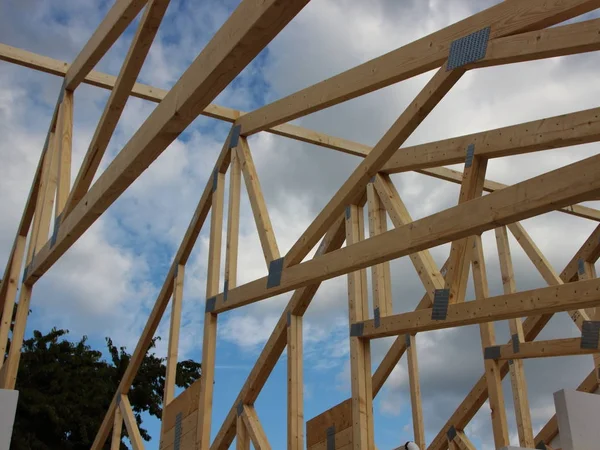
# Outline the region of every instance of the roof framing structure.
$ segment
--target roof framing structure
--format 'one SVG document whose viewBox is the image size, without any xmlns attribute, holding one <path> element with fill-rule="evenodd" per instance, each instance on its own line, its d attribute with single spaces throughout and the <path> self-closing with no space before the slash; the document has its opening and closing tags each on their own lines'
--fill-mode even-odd
<svg viewBox="0 0 600 450">
<path fill-rule="evenodd" d="M 0 348 L 5 355 L 17 292 L 18 304 L 8 357 L 0 359 L 0 387 L 14 390 L 33 286 L 107 209 L 200 114 L 231 123 L 231 127 L 131 359 L 91 448 L 101 449 L 113 429 L 112 448 L 117 448 L 124 422 L 134 449 L 144 448 L 127 395 L 169 302 L 172 308 L 160 448 L 227 450 L 236 437 L 237 449 L 272 448 L 253 405 L 286 347 L 288 358 L 288 450 L 348 448 L 359 450 L 375 448 L 372 402 L 402 355 L 407 352 L 415 440 L 422 449 L 474 448 L 463 430 L 488 398 L 496 449 L 509 445 L 502 379 L 510 373 L 520 445 L 531 448 L 549 443 L 559 433 L 555 417 L 534 437 L 522 359 L 570 355 L 592 355 L 591 372 L 578 389 L 593 392 L 600 383 L 600 358 L 597 328 L 600 323 L 600 284 L 593 266 L 600 256 L 600 224 L 559 276 L 518 221 L 554 211 L 600 222 L 600 211 L 577 203 L 600 199 L 600 154 L 510 186 L 486 179 L 487 163 L 490 159 L 600 141 L 600 107 L 415 146 L 403 146 L 408 138 L 467 71 L 600 50 L 600 18 L 560 24 L 600 7 L 600 0 L 507 0 L 382 56 L 248 113 L 211 103 L 307 4 L 309 0 L 243 0 L 169 92 L 136 82 L 170 0 L 117 0 L 72 64 L 0 44 L 0 59 L 64 78 L 35 175 L 0 286 Z M 285 256 L 280 253 L 246 137 L 262 131 L 357 156 L 359 164 Z M 302 319 L 323 280 L 347 275 L 352 397 L 305 424 L 303 408 Z M 485 373 L 431 443 L 426 443 L 415 342 L 417 332 L 478 324 Z M 214 369 L 219 314 L 290 291 L 294 292 L 225 419 L 211 442 Z M 433 70 L 435 74 L 374 147 L 293 125 L 289 121 Z M 210 233 L 202 357 L 202 380 L 174 399 L 174 371 L 177 359 L 185 267 L 200 231 L 210 215 Z M 409 171 L 460 184 L 458 205 L 413 221 L 389 175 Z M 70 186 L 74 91 L 82 82 L 111 91 L 110 95 L 74 184 Z M 242 285 L 236 284 L 241 179 L 245 181 L 269 275 Z M 94 183 L 98 168 L 129 95 L 159 104 Z M 389 260 L 409 255 L 426 292 L 414 312 L 393 314 Z M 513 234 L 549 287 L 517 292 L 507 231 Z M 118 77 L 92 70 L 140 12 L 142 16 Z M 504 294 L 490 297 L 481 234 L 493 230 L 497 238 Z M 554 313 L 567 312 L 581 331 L 581 338 L 534 342 Z M 371 374 L 371 340 L 387 336 L 397 337 L 378 368 Z M 507 345 L 496 344 L 494 322 L 508 319 L 512 337 Z M 451 243 L 450 257 L 440 270 L 428 249 Z M 472 271 L 476 300 L 465 301 L 466 283 Z M 370 312 L 366 270 L 371 267 L 373 308 Z M 226 226 L 225 262 L 221 263 L 222 234 Z M 463 173 L 443 166 L 465 162 Z M 224 195 L 227 176 L 230 182 L 228 205 Z M 349 418 L 342 428 L 335 419 Z M 320 241 L 314 256 L 306 257 Z M 394 228 L 387 231 L 388 217 Z"/>
</svg>

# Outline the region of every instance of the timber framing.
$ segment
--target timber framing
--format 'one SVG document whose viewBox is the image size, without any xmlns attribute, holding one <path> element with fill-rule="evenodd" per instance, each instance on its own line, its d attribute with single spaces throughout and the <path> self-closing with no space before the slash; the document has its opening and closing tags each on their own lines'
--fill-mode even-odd
<svg viewBox="0 0 600 450">
<path fill-rule="evenodd" d="M 600 51 L 600 18 L 562 24 L 600 7 L 600 0 L 507 0 L 377 58 L 248 113 L 211 103 L 307 4 L 310 0 L 243 0 L 169 91 L 136 82 L 169 4 L 169 0 L 117 0 L 71 64 L 0 43 L 0 60 L 64 78 L 37 168 L 0 285 L 0 388 L 14 389 L 34 285 L 200 114 L 232 125 L 130 360 L 92 445 L 93 450 L 103 449 L 112 429 L 111 448 L 119 448 L 124 423 L 134 449 L 145 448 L 127 395 L 167 307 L 172 305 L 161 439 L 177 435 L 171 413 L 187 394 L 193 403 L 183 420 L 187 431 L 176 447 L 198 450 L 226 450 L 236 438 L 238 450 L 270 449 L 267 425 L 261 422 L 253 405 L 287 347 L 287 450 L 338 448 L 358 450 L 374 450 L 378 432 L 373 413 L 373 401 L 403 354 L 407 353 L 414 440 L 423 450 L 468 449 L 476 448 L 462 431 L 489 397 L 493 438 L 498 449 L 510 443 L 502 380 L 510 372 L 519 441 L 524 448 L 547 443 L 559 433 L 555 417 L 534 438 L 523 359 L 592 354 L 593 370 L 578 389 L 593 393 L 600 380 L 599 346 L 600 284 L 593 265 L 600 257 L 600 224 L 558 275 L 519 221 L 555 211 L 600 223 L 600 211 L 578 203 L 600 199 L 600 154 L 509 186 L 485 178 L 488 160 L 600 141 L 600 107 L 413 146 L 403 145 L 465 73 L 489 67 Z M 247 137 L 262 131 L 358 157 L 357 166 L 286 254 L 280 250 Z M 347 277 L 351 397 L 317 418 L 304 422 L 303 317 L 323 281 L 342 276 Z M 419 375 L 417 333 L 460 326 L 479 325 L 484 375 L 440 431 L 426 447 L 427 416 L 423 412 Z M 211 441 L 218 315 L 293 290 L 289 301 L 224 420 Z M 433 77 L 373 147 L 287 123 L 299 118 L 433 70 Z M 210 228 L 202 349 L 202 377 L 194 391 L 174 396 L 186 264 L 203 226 Z M 457 205 L 413 221 L 390 175 L 410 171 L 461 185 Z M 110 96 L 81 166 L 72 179 L 73 111 L 81 82 L 110 90 Z M 238 244 L 242 179 L 246 190 L 269 276 L 239 285 Z M 103 172 L 96 173 L 130 95 L 158 104 Z M 391 259 L 409 256 L 425 292 L 415 311 L 393 314 L 393 304 L 402 292 L 392 292 Z M 525 291 L 517 290 L 508 236 L 509 230 L 548 285 Z M 139 14 L 140 20 L 118 77 L 95 71 L 95 66 Z M 495 231 L 503 288 L 502 294 L 490 294 L 481 234 Z M 580 338 L 533 341 L 555 313 L 567 312 L 581 332 Z M 397 336 L 378 368 L 371 371 L 371 339 Z M 494 322 L 509 320 L 512 341 L 504 345 L 495 343 Z M 450 243 L 448 262 L 439 270 L 428 249 Z M 456 53 L 460 43 L 477 40 L 479 47 L 468 55 Z M 469 275 L 474 280 L 475 300 L 464 298 Z M 443 166 L 464 163 L 463 172 Z M 366 277 L 369 268 L 372 280 L 370 293 Z M 11 336 L 11 324 L 16 300 L 17 308 Z M 320 241 L 313 257 L 306 257 Z"/>
</svg>

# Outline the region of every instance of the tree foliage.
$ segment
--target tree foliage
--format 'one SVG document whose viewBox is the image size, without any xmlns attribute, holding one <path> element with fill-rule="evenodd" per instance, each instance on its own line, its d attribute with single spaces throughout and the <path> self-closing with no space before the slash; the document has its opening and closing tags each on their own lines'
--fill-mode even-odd
<svg viewBox="0 0 600 450">
<path fill-rule="evenodd" d="M 16 389 L 20 391 L 11 448 L 15 450 L 36 450 L 59 449 L 70 450 L 89 449 L 93 441 L 124 372 L 131 358 L 124 347 L 117 348 L 110 338 L 106 338 L 108 358 L 104 358 L 101 352 L 90 347 L 85 336 L 77 342 L 71 342 L 65 338 L 68 330 L 53 329 L 46 335 L 36 330 L 31 338 L 24 342 L 18 375 Z M 151 438 L 142 425 L 141 413 L 146 412 L 158 418 L 161 416 L 166 367 L 164 359 L 149 353 L 145 357 L 128 395 L 142 436 L 147 442 Z M 200 364 L 189 359 L 178 363 L 176 381 L 177 386 L 186 388 L 200 377 Z M 151 350 L 159 338 L 152 340 Z M 127 448 L 121 443 L 122 450 Z"/>
</svg>

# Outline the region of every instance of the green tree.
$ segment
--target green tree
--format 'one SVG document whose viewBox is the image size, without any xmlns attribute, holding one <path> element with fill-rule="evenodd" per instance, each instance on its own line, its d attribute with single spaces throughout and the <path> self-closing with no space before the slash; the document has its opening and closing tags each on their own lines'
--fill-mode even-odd
<svg viewBox="0 0 600 450">
<path fill-rule="evenodd" d="M 20 391 L 11 448 L 15 450 L 36 450 L 59 449 L 70 450 L 89 449 L 131 357 L 123 347 L 117 348 L 110 338 L 106 338 L 109 359 L 104 359 L 102 353 L 89 347 L 86 336 L 76 342 L 70 342 L 65 337 L 67 330 L 52 329 L 47 335 L 35 330 L 32 337 L 24 342 L 18 374 L 16 389 Z M 142 426 L 141 412 L 146 412 L 160 419 L 166 369 L 164 358 L 159 358 L 152 354 L 147 354 L 128 394 L 142 436 L 147 442 L 151 438 Z M 176 380 L 178 386 L 186 388 L 201 376 L 200 364 L 190 360 L 178 362 Z M 156 337 L 149 348 L 155 347 Z M 122 450 L 127 448 L 121 443 Z"/>
</svg>

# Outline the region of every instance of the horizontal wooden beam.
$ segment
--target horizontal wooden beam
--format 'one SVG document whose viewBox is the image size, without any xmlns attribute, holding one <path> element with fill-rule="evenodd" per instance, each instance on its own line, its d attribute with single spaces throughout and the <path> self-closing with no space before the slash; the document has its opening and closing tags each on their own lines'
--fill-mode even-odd
<svg viewBox="0 0 600 450">
<path fill-rule="evenodd" d="M 269 133 L 326 148 L 355 156 L 364 157 L 372 150 L 370 146 L 290 124 L 282 124 L 264 131 Z M 0 59 L 9 62 L 58 76 L 64 76 L 69 68 L 69 63 L 44 56 L 0 43 Z M 238 118 L 248 113 L 214 104 L 209 104 L 200 115 L 232 123 Z M 168 91 L 152 86 L 139 83 L 135 83 L 131 92 L 131 96 L 159 103 L 166 95 Z M 443 167 L 432 167 L 423 169 L 415 169 L 417 173 L 460 184 L 462 181 L 462 172 Z M 116 76 L 95 71 L 91 71 L 82 82 L 108 90 L 113 89 L 116 83 Z M 572 215 L 593 220 L 600 221 L 600 211 L 580 205 L 562 207 L 559 211 Z M 507 185 L 486 179 L 484 186 L 484 191 L 491 192 L 507 187 Z M 428 143 L 432 147 L 438 143 Z M 559 29 L 564 27 L 558 27 L 551 30 Z"/>
<path fill-rule="evenodd" d="M 267 287 L 268 276 L 228 291 L 227 302 L 220 293 L 216 298 L 214 312 L 223 312 L 309 284 L 342 275 L 354 270 L 366 267 L 489 230 L 503 224 L 507 224 L 594 197 L 600 188 L 600 156 L 595 156 L 525 181 L 477 199 L 463 203 L 407 225 L 381 234 L 323 256 L 284 269 L 277 286 Z"/>
<path fill-rule="evenodd" d="M 600 141 L 600 108 L 586 110 L 542 119 L 525 123 L 439 141 L 398 149 L 381 170 L 388 173 L 394 173 L 460 163 L 464 163 L 466 156 L 466 150 L 469 145 L 474 144 L 474 155 L 484 156 L 489 159 L 532 152 L 540 151 Z"/>
<path fill-rule="evenodd" d="M 380 318 L 378 327 L 373 319 L 362 322 L 362 338 L 372 339 L 390 336 L 491 322 L 508 319 L 600 306 L 600 279 L 593 279 L 510 294 L 502 295 L 481 300 L 470 301 L 459 304 L 452 304 L 448 306 L 446 319 L 438 320 L 432 318 L 432 308 L 390 316 Z"/>
<path fill-rule="evenodd" d="M 31 282 L 38 278 L 50 268 L 58 259 L 139 176 L 186 128 L 204 109 L 281 30 L 306 4 L 309 0 L 290 0 L 282 4 L 276 0 L 267 0 L 257 5 L 249 0 L 245 0 L 236 9 L 182 76 L 102 174 L 61 225 L 54 245 L 47 244 L 36 257 L 27 278 Z"/>
<path fill-rule="evenodd" d="M 451 44 L 455 40 L 484 28 L 490 26 L 490 40 L 543 28 L 556 24 L 599 7 L 600 3 L 596 1 L 558 1 L 533 0 L 525 1 L 508 0 L 393 51 L 260 108 L 240 118 L 237 123 L 241 125 L 243 135 L 252 134 L 374 91 L 426 72 L 441 66 L 448 57 Z M 496 58 L 491 60 L 487 64 L 502 64 L 527 58 L 526 52 L 515 54 L 514 46 L 525 47 L 527 43 L 533 44 L 533 52 L 538 39 L 534 38 L 504 46 L 504 51 L 498 49 Z M 507 55 L 513 52 L 512 58 Z"/>
<path fill-rule="evenodd" d="M 65 88 L 69 90 L 75 90 L 85 77 L 97 64 L 135 18 L 149 0 L 117 0 L 107 14 L 93 34 L 87 42 L 70 67 L 65 77 Z"/>
<path fill-rule="evenodd" d="M 462 184 L 463 172 L 443 167 L 434 167 L 436 168 L 422 169 L 417 169 L 416 172 L 418 173 L 458 184 Z M 571 205 L 556 210 L 567 214 L 591 220 L 600 221 L 600 211 L 596 209 L 581 205 Z M 510 186 L 505 184 L 489 180 L 485 180 L 483 190 L 487 192 L 494 192 Z"/>
<path fill-rule="evenodd" d="M 581 343 L 581 338 L 568 338 L 564 339 L 560 339 L 541 341 L 527 342 L 523 342 L 516 344 L 510 344 L 486 348 L 483 356 L 487 359 L 507 360 L 565 356 L 576 355 L 585 355 L 599 353 L 599 349 L 582 348 Z"/>
</svg>

